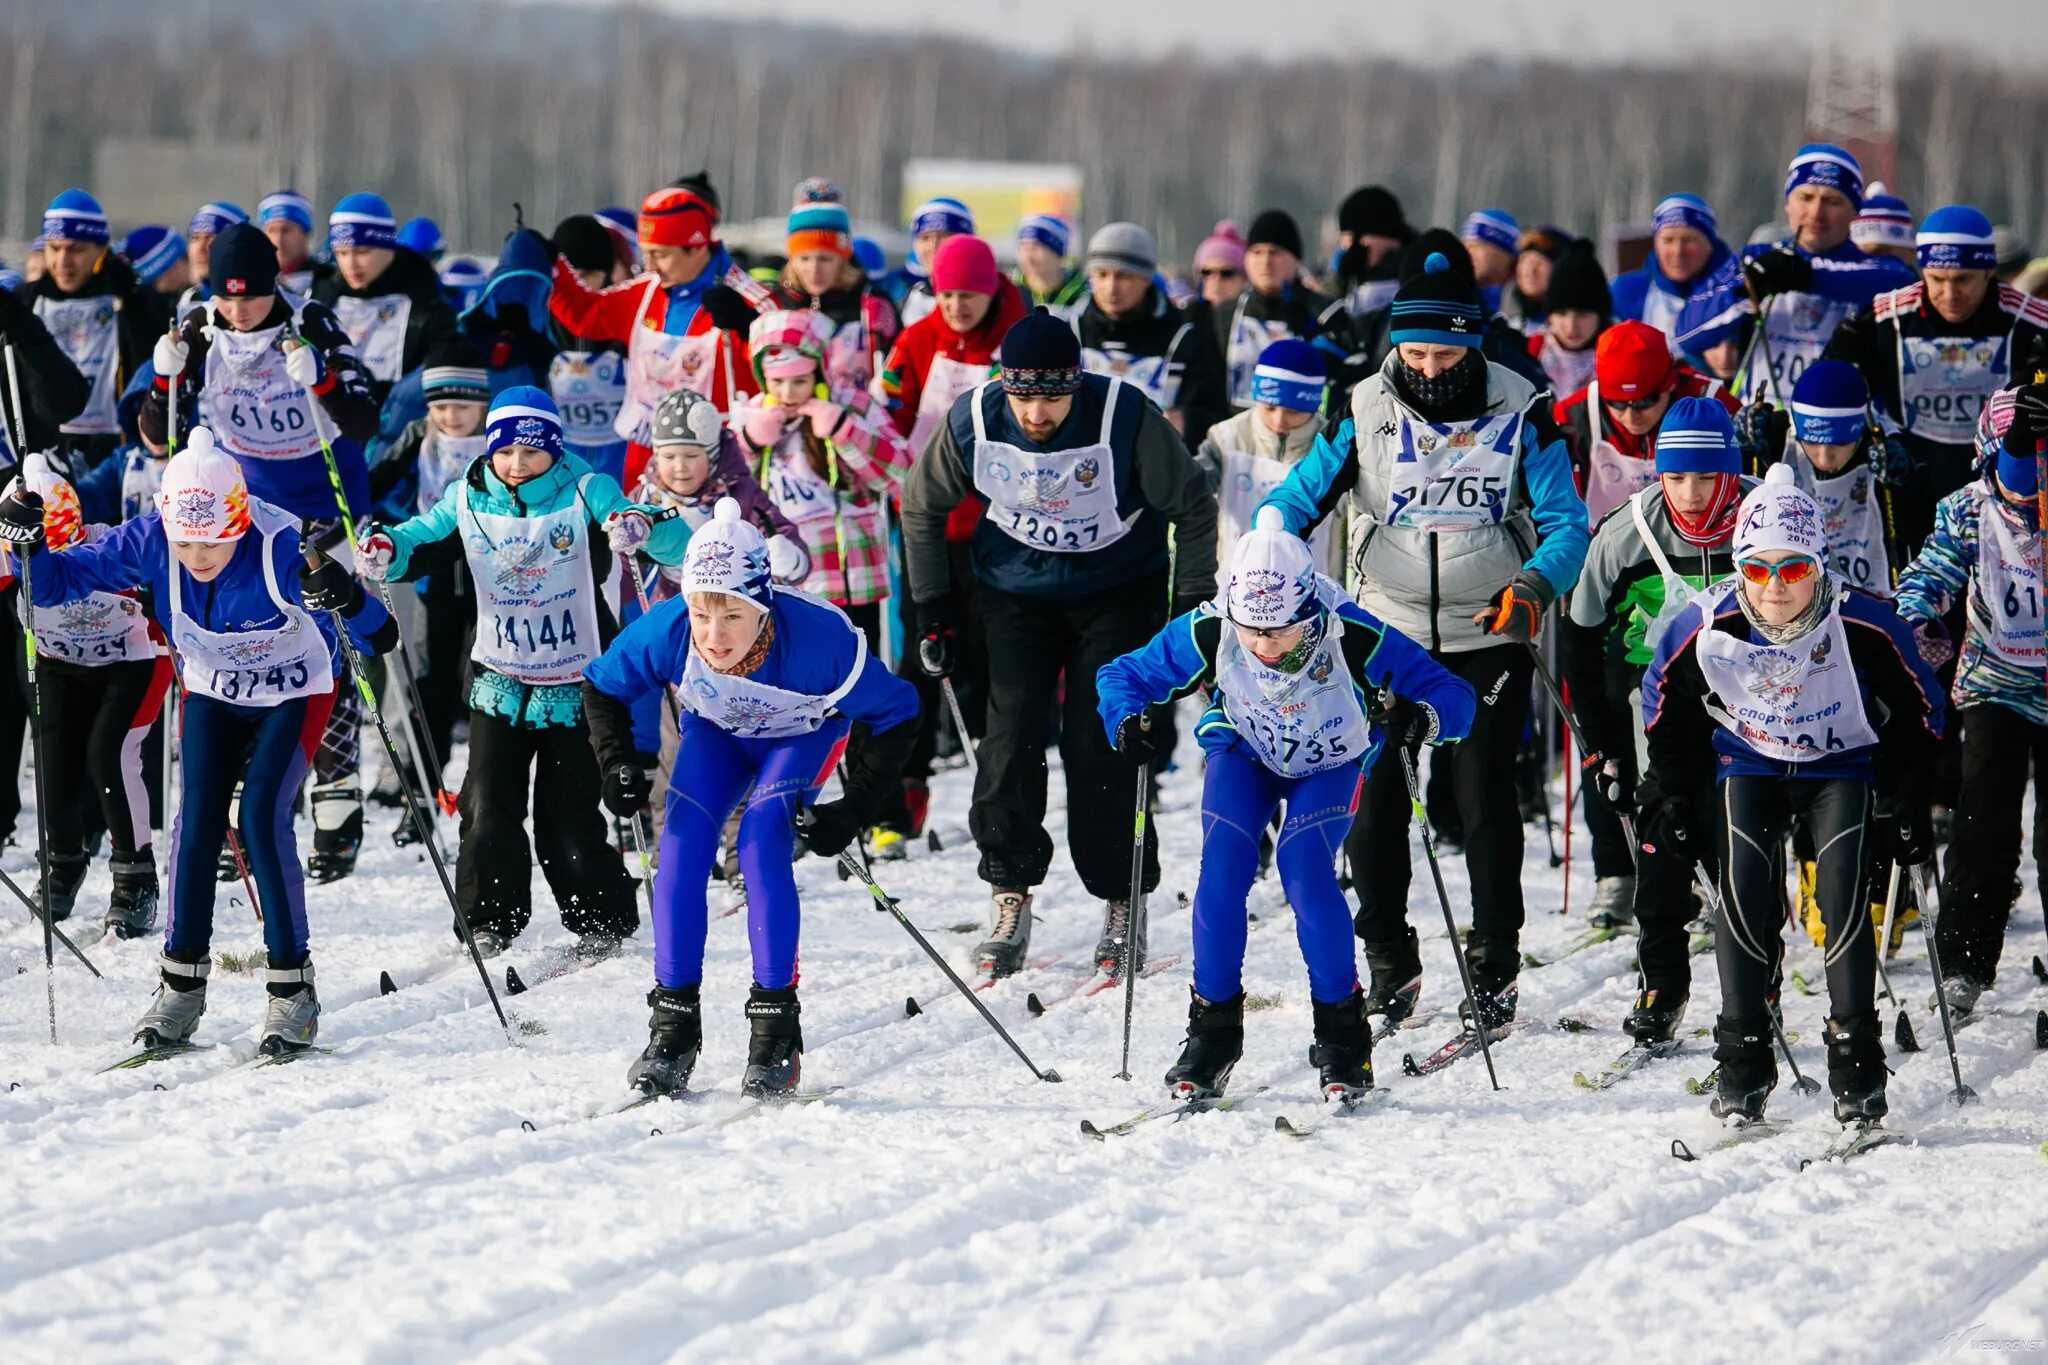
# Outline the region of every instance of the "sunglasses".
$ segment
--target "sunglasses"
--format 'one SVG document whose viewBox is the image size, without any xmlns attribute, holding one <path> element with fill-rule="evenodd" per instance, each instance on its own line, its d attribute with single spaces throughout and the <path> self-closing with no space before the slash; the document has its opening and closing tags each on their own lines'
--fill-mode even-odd
<svg viewBox="0 0 2048 1365">
<path fill-rule="evenodd" d="M 1233 622 L 1234 628 L 1241 634 L 1263 641 L 1268 640 L 1280 640 L 1299 635 L 1305 624 L 1301 622 L 1294 622 L 1274 628 L 1256 628 L 1239 625 Z"/>
<path fill-rule="evenodd" d="M 1659 394 L 1648 398 L 1636 400 L 1620 400 L 1602 397 L 1602 404 L 1614 410 L 1634 412 L 1647 411 L 1655 407 L 1663 399 L 1663 395 Z"/>
<path fill-rule="evenodd" d="M 1736 561 L 1736 566 L 1744 579 L 1752 585 L 1764 586 L 1774 577 L 1787 586 L 1804 582 L 1820 570 L 1820 563 L 1812 557 L 1799 557 L 1775 563 L 1758 559 L 1741 559 Z"/>
<path fill-rule="evenodd" d="M 1240 271 L 1233 268 L 1203 268 L 1199 273 L 1202 278 L 1234 279 L 1239 277 Z"/>
</svg>

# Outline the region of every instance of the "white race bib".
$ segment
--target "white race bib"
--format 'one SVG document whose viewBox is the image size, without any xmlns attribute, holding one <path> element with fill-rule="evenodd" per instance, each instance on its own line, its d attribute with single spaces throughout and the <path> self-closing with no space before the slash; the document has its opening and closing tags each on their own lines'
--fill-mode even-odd
<svg viewBox="0 0 2048 1365">
<path fill-rule="evenodd" d="M 1829 563 L 1837 575 L 1852 586 L 1882 597 L 1891 598 L 1893 591 L 1883 517 L 1875 475 L 1867 462 L 1851 472 L 1823 477 L 1793 439 L 1789 439 L 1782 460 L 1790 467 L 1796 484 L 1814 498 L 1821 511 Z"/>
<path fill-rule="evenodd" d="M 626 366 L 624 358 L 613 352 L 559 352 L 549 366 L 548 387 L 562 418 L 565 444 L 583 449 L 613 445 L 620 438 L 614 428 L 626 394 Z"/>
<path fill-rule="evenodd" d="M 1456 532 L 1499 523 L 1504 519 L 1517 464 L 1522 415 L 1518 413 L 1438 426 L 1402 413 L 1398 448 L 1390 475 L 1390 496 L 1383 520 L 1388 524 L 1423 532 Z"/>
<path fill-rule="evenodd" d="M 118 309 L 116 299 L 105 295 L 70 299 L 35 298 L 34 310 L 61 349 L 91 386 L 85 408 L 72 420 L 61 425 L 60 430 L 66 434 L 101 435 L 119 432 L 116 409 L 118 400 L 117 373 L 119 360 Z"/>
<path fill-rule="evenodd" d="M 1342 653 L 1343 625 L 1334 609 L 1326 611 L 1327 628 L 1324 638 L 1300 671 L 1289 675 L 1267 667 L 1241 645 L 1233 628 L 1225 621 L 1218 652 L 1216 679 L 1233 725 L 1269 769 L 1285 777 L 1303 777 L 1362 760 L 1369 746 L 1369 724 Z M 1318 586 L 1326 608 L 1342 598 L 1339 586 L 1320 576 Z"/>
<path fill-rule="evenodd" d="M 187 692 L 242 706 L 273 707 L 297 698 L 331 691 L 333 679 L 329 647 L 310 613 L 287 600 L 277 581 L 272 541 L 287 528 L 297 529 L 298 520 L 251 498 L 249 511 L 254 535 L 244 536 L 239 553 L 261 553 L 264 578 L 270 597 L 285 618 L 280 626 L 262 630 L 216 631 L 203 628 L 182 611 L 184 570 L 168 547 L 171 641 L 183 659 L 183 676 Z"/>
<path fill-rule="evenodd" d="M 974 432 L 973 471 L 975 488 L 989 501 L 988 520 L 1002 532 L 1033 548 L 1058 553 L 1085 553 L 1111 545 L 1124 536 L 1142 513 L 1127 523 L 1118 516 L 1114 455 L 1110 443 L 1111 424 L 1123 384 L 1114 380 L 1105 399 L 1098 443 L 1058 452 L 1031 451 L 986 437 L 983 400 L 986 383 L 971 398 Z"/>
<path fill-rule="evenodd" d="M 858 682 L 867 658 L 866 636 L 839 612 L 838 616 L 855 638 L 855 658 L 845 680 L 832 692 L 821 696 L 797 692 L 755 682 L 742 676 L 722 674 L 706 666 L 693 647 L 689 649 L 678 695 L 688 709 L 737 737 L 769 739 L 792 737 L 816 732 L 832 710 Z M 778 588 L 777 595 L 789 595 L 817 605 L 831 605 L 809 594 Z"/>
<path fill-rule="evenodd" d="M 1706 709 L 1714 721 L 1762 756 L 1790 763 L 1808 762 L 1876 744 L 1877 736 L 1867 720 L 1859 681 L 1850 658 L 1846 630 L 1837 604 L 1816 629 L 1784 645 L 1752 644 L 1711 626 L 1698 632 L 1694 651 L 1711 696 Z M 1737 589 L 1732 583 L 1711 590 L 1702 606 L 1709 622 L 1726 595 Z"/>
<path fill-rule="evenodd" d="M 412 304 L 411 298 L 403 293 L 373 297 L 339 296 L 331 308 L 343 330 L 349 337 L 364 368 L 372 378 L 385 384 L 395 383 L 403 374 L 404 349 Z"/>
<path fill-rule="evenodd" d="M 247 334 L 216 325 L 210 339 L 199 406 L 201 419 L 212 431 L 220 445 L 239 460 L 291 460 L 319 452 L 320 434 L 303 388 L 289 375 L 284 362 L 285 323 L 280 324 Z"/>
<path fill-rule="evenodd" d="M 1986 618 L 1990 625 L 1987 647 L 1999 658 L 2028 669 L 2041 669 L 2048 654 L 2044 649 L 2043 610 L 2044 586 L 2038 535 L 2025 542 L 1998 507 L 2000 498 L 1980 483 L 1975 488 L 1979 523 L 1977 585 Z"/>
<path fill-rule="evenodd" d="M 1992 393 L 2007 383 L 2010 366 L 2009 354 L 2011 334 L 2000 337 L 1930 337 L 1898 336 L 1897 359 L 1904 410 L 1901 418 L 1906 429 L 1929 440 L 1950 445 L 1973 445 L 1978 420 Z"/>
<path fill-rule="evenodd" d="M 478 620 L 471 658 L 483 666 L 527 685 L 542 686 L 574 683 L 600 651 L 596 598 L 588 542 L 588 524 L 581 499 L 552 513 L 522 517 L 479 512 L 471 506 L 468 483 L 456 484 L 456 518 L 478 596 Z"/>
</svg>

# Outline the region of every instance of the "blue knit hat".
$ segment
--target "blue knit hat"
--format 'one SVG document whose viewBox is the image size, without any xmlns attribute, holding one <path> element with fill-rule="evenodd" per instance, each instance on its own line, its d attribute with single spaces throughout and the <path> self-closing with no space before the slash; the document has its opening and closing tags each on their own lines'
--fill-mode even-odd
<svg viewBox="0 0 2048 1365">
<path fill-rule="evenodd" d="M 1393 345 L 1409 343 L 1471 347 L 1479 344 L 1485 330 L 1485 317 L 1475 285 L 1464 273 L 1452 269 L 1445 253 L 1432 250 L 1424 260 L 1423 271 L 1403 281 L 1390 308 L 1388 338 Z"/>
<path fill-rule="evenodd" d="M 313 231 L 312 205 L 310 201 L 297 191 L 287 188 L 266 195 L 259 203 L 256 218 L 259 227 L 274 221 L 292 222 L 309 234 Z"/>
<path fill-rule="evenodd" d="M 120 246 L 120 253 L 129 263 L 139 280 L 144 284 L 153 283 L 185 257 L 186 243 L 182 237 L 167 225 L 151 224 L 137 227 L 129 233 Z"/>
<path fill-rule="evenodd" d="M 45 210 L 41 225 L 42 238 L 105 245 L 111 240 L 106 216 L 97 200 L 82 190 L 68 189 L 55 197 Z"/>
<path fill-rule="evenodd" d="M 1071 242 L 1072 229 L 1065 221 L 1055 215 L 1038 214 L 1025 217 L 1018 227 L 1016 235 L 1019 243 L 1030 241 L 1042 246 L 1063 258 L 1067 255 Z"/>
<path fill-rule="evenodd" d="M 2028 515 L 2030 525 L 2039 493 L 2037 458 L 2031 454 L 2015 454 L 2004 449 L 2001 444 L 1997 459 L 1995 476 L 1999 489 L 2009 502 L 2017 503 Z"/>
<path fill-rule="evenodd" d="M 1716 398 L 1687 397 L 1674 400 L 1661 422 L 1655 445 L 1655 470 L 1659 475 L 1685 473 L 1740 474 L 1742 459 L 1731 416 Z"/>
<path fill-rule="evenodd" d="M 1914 243 L 1920 268 L 1969 269 L 1992 269 L 1996 267 L 1997 253 L 1992 224 L 1982 212 L 1970 206 L 1953 205 L 1935 209 L 1921 224 Z"/>
<path fill-rule="evenodd" d="M 216 235 L 232 224 L 249 222 L 249 214 L 239 206 L 227 201 L 211 201 L 201 206 L 193 215 L 188 225 L 188 235 Z"/>
<path fill-rule="evenodd" d="M 1865 379 L 1854 366 L 1839 360 L 1819 360 L 1805 369 L 1794 386 L 1789 405 L 1795 437 L 1801 442 L 1819 445 L 1848 445 L 1860 440 L 1868 421 L 1866 410 L 1869 395 Z"/>
<path fill-rule="evenodd" d="M 1517 220 L 1504 210 L 1496 208 L 1483 208 L 1470 213 L 1462 225 L 1459 234 L 1461 240 L 1479 240 L 1512 254 L 1516 253 L 1520 230 Z"/>
<path fill-rule="evenodd" d="M 787 222 L 785 249 L 789 258 L 809 252 L 825 252 L 845 258 L 851 258 L 852 246 L 850 215 L 842 202 L 812 201 L 797 204 L 790 211 Z"/>
<path fill-rule="evenodd" d="M 1653 214 L 1653 228 L 1680 227 L 1695 229 L 1710 238 L 1717 236 L 1717 220 L 1713 212 L 1700 196 L 1687 192 L 1669 194 L 1656 205 Z"/>
<path fill-rule="evenodd" d="M 1271 343 L 1262 350 L 1256 362 L 1252 386 L 1252 401 L 1312 414 L 1320 410 L 1327 385 L 1327 364 L 1314 346 L 1297 338 L 1289 337 Z"/>
<path fill-rule="evenodd" d="M 913 237 L 935 231 L 958 235 L 975 233 L 975 226 L 971 210 L 959 199 L 948 196 L 940 196 L 925 200 L 912 213 L 909 231 Z"/>
<path fill-rule="evenodd" d="M 380 196 L 365 192 L 348 194 L 336 204 L 328 219 L 329 241 L 332 246 L 380 249 L 393 249 L 398 245 L 396 220 L 387 202 Z"/>
<path fill-rule="evenodd" d="M 852 259 L 868 276 L 878 276 L 888 269 L 886 256 L 881 246 L 870 238 L 858 236 L 851 240 Z"/>
<path fill-rule="evenodd" d="M 1848 199 L 1852 206 L 1860 209 L 1863 201 L 1863 178 L 1860 166 L 1855 157 L 1845 149 L 1834 144 L 1808 143 L 1800 147 L 1789 164 L 1783 192 L 1787 198 L 1801 185 L 1810 184 L 1838 191 Z"/>
<path fill-rule="evenodd" d="M 446 250 L 446 244 L 442 231 L 433 219 L 423 216 L 416 216 L 399 227 L 396 234 L 397 243 L 433 260 Z"/>
<path fill-rule="evenodd" d="M 563 454 L 563 434 L 559 409 L 546 391 L 529 385 L 515 385 L 500 391 L 492 400 L 488 411 L 486 449 L 490 452 L 515 444 L 543 450 L 557 458 Z"/>
<path fill-rule="evenodd" d="M 1867 188 L 1861 209 L 1850 228 L 1850 239 L 1856 246 L 1867 249 L 1878 246 L 1913 247 L 1913 220 L 1909 207 L 1902 199 L 1888 192 L 1882 182 L 1872 182 Z"/>
</svg>

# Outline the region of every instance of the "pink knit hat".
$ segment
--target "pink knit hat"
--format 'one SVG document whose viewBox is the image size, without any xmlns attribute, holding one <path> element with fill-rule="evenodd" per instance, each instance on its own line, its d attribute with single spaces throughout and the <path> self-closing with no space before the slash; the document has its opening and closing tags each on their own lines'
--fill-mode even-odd
<svg viewBox="0 0 2048 1365">
<path fill-rule="evenodd" d="M 1218 222 L 1210 234 L 1197 246 L 1193 258 L 1193 266 L 1197 272 L 1207 265 L 1225 266 L 1240 271 L 1244 269 L 1246 246 L 1241 233 L 1234 221 L 1226 219 Z"/>
<path fill-rule="evenodd" d="M 962 234 L 947 238 L 939 247 L 934 257 L 930 277 L 934 292 L 962 291 L 993 295 L 997 291 L 999 278 L 993 253 L 989 245 L 976 237 Z"/>
</svg>

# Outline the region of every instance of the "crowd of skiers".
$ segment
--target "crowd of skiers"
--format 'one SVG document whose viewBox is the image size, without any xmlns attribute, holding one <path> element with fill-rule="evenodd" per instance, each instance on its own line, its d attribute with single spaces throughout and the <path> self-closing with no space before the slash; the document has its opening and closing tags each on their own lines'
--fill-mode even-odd
<svg viewBox="0 0 2048 1365">
<path fill-rule="evenodd" d="M 1828 1081 L 1845 1125 L 1886 1114 L 1874 975 L 1902 925 L 1926 913 L 1945 1006 L 1966 1018 L 1995 979 L 2015 889 L 2028 763 L 2048 760 L 2042 528 L 2048 488 L 2048 303 L 2015 289 L 1991 223 L 1967 205 L 1913 217 L 1840 147 L 1808 144 L 1787 166 L 1783 230 L 1731 249 L 1706 201 L 1677 192 L 1658 203 L 1647 262 L 1610 280 L 1590 242 L 1481 207 L 1456 229 L 1417 230 L 1382 186 L 1346 196 L 1326 262 L 1279 209 L 1215 226 L 1182 271 L 1141 224 L 1024 219 L 1007 276 L 964 202 L 938 197 L 913 213 L 909 260 L 890 272 L 827 179 L 795 187 L 783 254 L 752 262 L 722 243 L 720 196 L 701 173 L 542 232 L 518 225 L 485 271 L 370 192 L 342 197 L 323 224 L 292 189 L 115 238 L 97 201 L 70 189 L 49 203 L 27 277 L 3 293 L 8 638 L 30 667 L 0 679 L 0 763 L 37 750 L 38 911 L 65 922 L 102 840 L 113 870 L 104 927 L 122 939 L 163 931 L 160 988 L 135 1033 L 149 1049 L 187 1046 L 205 1010 L 216 881 L 248 877 L 266 929 L 269 1051 L 310 1046 L 319 1015 L 302 882 L 349 876 L 365 833 L 358 761 L 373 726 L 398 839 L 440 859 L 435 812 L 460 813 L 450 919 L 479 965 L 528 929 L 534 855 L 568 929 L 593 961 L 639 930 L 632 850 L 652 882 L 651 1037 L 627 1079 L 650 1094 L 686 1088 L 700 1048 L 700 980 L 713 885 L 744 897 L 753 963 L 748 1092 L 791 1091 L 801 1068 L 796 854 L 893 859 L 928 828 L 934 759 L 964 748 L 975 772 L 967 823 L 990 894 L 982 973 L 1028 974 L 1036 892 L 1051 873 L 1047 750 L 1058 746 L 1072 868 L 1104 915 L 1094 965 L 1114 980 L 1143 970 L 1158 866 L 1147 781 L 1173 762 L 1203 767 L 1188 1041 L 1167 1082 L 1189 1099 L 1220 1095 L 1242 1048 L 1247 893 L 1271 869 L 1296 915 L 1324 1092 L 1351 1100 L 1372 1087 L 1371 1042 L 1415 1012 L 1424 981 L 1412 904 L 1411 812 L 1464 857 L 1471 892 L 1461 965 L 1464 1029 L 1497 1036 L 1518 1013 L 1526 794 L 1504 778 L 1562 712 L 1593 839 L 1595 929 L 1637 933 L 1639 993 L 1624 1030 L 1646 1050 L 1672 1046 L 1690 1001 L 1693 940 L 1710 935 L 1719 975 L 1717 1114 L 1757 1120 L 1773 1087 L 1787 874 L 1826 964 Z M 1896 890 L 1947 845 L 1939 907 Z M 442 790 L 456 740 L 468 744 L 460 797 Z M 303 868 L 293 822 L 303 803 L 313 832 Z"/>
</svg>

